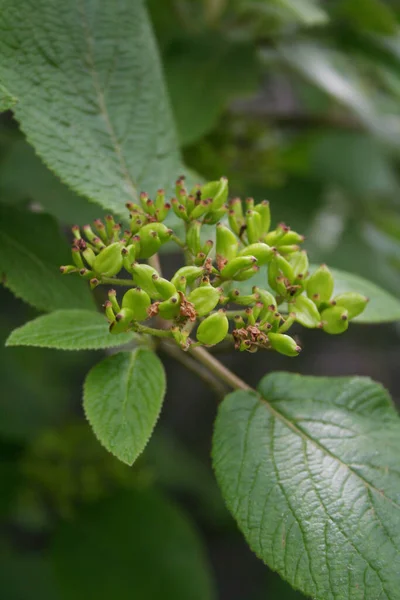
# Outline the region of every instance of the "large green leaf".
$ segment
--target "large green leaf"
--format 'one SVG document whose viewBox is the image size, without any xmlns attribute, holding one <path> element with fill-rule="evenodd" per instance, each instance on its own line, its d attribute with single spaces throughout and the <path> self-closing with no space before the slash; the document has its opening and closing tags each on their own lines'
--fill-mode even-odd
<svg viewBox="0 0 400 600">
<path fill-rule="evenodd" d="M 3 277 L 3 282 L 14 294 L 30 304 L 41 310 L 48 311 L 65 308 L 73 307 L 90 309 L 94 307 L 92 297 L 86 283 L 77 276 L 62 276 L 59 270 L 60 265 L 70 263 L 71 259 L 66 242 L 60 233 L 57 224 L 49 215 L 31 213 L 17 210 L 5 205 L 0 205 L 0 273 Z"/>
<path fill-rule="evenodd" d="M 400 506 L 400 472 L 398 468 L 398 458 L 400 451 L 400 422 L 388 394 L 380 385 L 365 378 L 325 378 L 303 377 L 286 373 L 275 373 L 261 380 L 258 392 L 238 391 L 226 397 L 220 407 L 216 422 L 213 444 L 213 459 L 217 478 L 228 506 L 253 551 L 274 570 L 296 588 L 318 600 L 397 600 L 399 596 Z"/>
<path fill-rule="evenodd" d="M 86 379 L 84 387 L 84 407 L 86 415 L 98 439 L 105 447 L 122 461 L 131 465 L 145 448 L 157 421 L 162 405 L 166 386 L 164 369 L 161 362 L 153 352 L 139 348 L 132 352 L 122 352 L 107 358 L 93 367 Z"/>
<path fill-rule="evenodd" d="M 124 333 L 117 335 L 109 334 L 106 316 L 94 311 L 72 309 L 55 311 L 49 314 L 41 316 L 16 329 L 11 333 L 6 342 L 6 346 L 31 346 L 64 350 L 83 350 L 109 348 L 126 344 L 134 339 L 134 333 Z"/>
<path fill-rule="evenodd" d="M 331 269 L 333 275 L 335 280 L 335 287 L 334 294 L 346 292 L 356 292 L 365 295 L 370 299 L 364 312 L 354 320 L 361 323 L 378 323 L 400 321 L 400 300 L 365 278 L 337 269 Z M 316 267 L 311 266 L 311 270 Z"/>
<path fill-rule="evenodd" d="M 99 0 L 57 0 L 19 1 L 17 6 L 13 0 L 0 0 L 0 78 L 18 101 L 15 114 L 28 138 L 47 165 L 76 191 L 116 213 L 124 213 L 124 203 L 136 198 L 142 188 L 154 193 L 157 187 L 167 185 L 182 170 L 172 116 L 167 97 L 154 38 L 143 1 L 117 0 L 106 2 Z"/>
<path fill-rule="evenodd" d="M 185 144 L 193 143 L 214 127 L 223 110 L 231 99 L 236 96 L 243 96 L 255 90 L 258 82 L 259 70 L 254 44 L 228 42 L 213 33 L 207 36 L 191 39 L 184 39 L 170 48 L 165 58 L 166 76 L 181 142 Z"/>
<path fill-rule="evenodd" d="M 386 34 L 391 35 L 395 34 L 398 26 L 395 12 L 387 3 L 381 0 L 341 0 L 338 4 L 337 11 L 339 15 L 345 17 L 359 29 L 362 31 L 371 31 L 375 33 Z"/>
<path fill-rule="evenodd" d="M 10 109 L 15 105 L 16 101 L 16 100 L 0 82 L 0 113 L 6 111 Z"/>
<path fill-rule="evenodd" d="M 1 154 L 0 167 L 0 201 L 12 204 L 20 203 L 33 202 L 38 205 L 64 223 L 83 225 L 95 219 L 103 216 L 101 208 L 76 194 L 64 184 L 49 170 L 35 153 L 32 147 L 18 135 L 9 135 L 4 141 L 0 138 L 0 150 Z"/>
<path fill-rule="evenodd" d="M 189 520 L 175 507 L 154 492 L 146 491 L 137 492 L 123 495 L 91 507 L 74 522 L 65 523 L 57 534 L 52 550 L 52 558 L 64 600 L 85 600 L 92 598 L 103 600 L 130 598 L 140 600 L 210 600 L 215 597 L 209 569 L 202 544 Z"/>
</svg>

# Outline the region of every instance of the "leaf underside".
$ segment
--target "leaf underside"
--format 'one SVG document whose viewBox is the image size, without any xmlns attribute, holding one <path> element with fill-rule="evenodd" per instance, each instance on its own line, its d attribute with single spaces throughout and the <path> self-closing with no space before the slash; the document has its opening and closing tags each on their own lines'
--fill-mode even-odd
<svg viewBox="0 0 400 600">
<path fill-rule="evenodd" d="M 47 165 L 76 191 L 115 213 L 125 214 L 124 204 L 137 198 L 142 189 L 154 193 L 157 188 L 166 186 L 182 169 L 176 134 L 154 37 L 143 0 L 115 0 L 111 3 L 100 0 L 52 0 L 38 0 L 33 3 L 29 0 L 0 0 L 0 79 L 18 102 L 15 108 L 15 114 L 30 142 Z"/>
<path fill-rule="evenodd" d="M 318 600 L 398 600 L 400 587 L 399 553 L 400 549 L 400 470 L 398 466 L 400 451 L 400 428 L 398 416 L 387 393 L 380 385 L 365 378 L 325 378 L 305 377 L 284 373 L 276 373 L 266 377 L 260 382 L 259 393 L 238 391 L 226 397 L 219 409 L 213 441 L 213 458 L 216 475 L 228 506 L 253 551 L 295 588 Z"/>
<path fill-rule="evenodd" d="M 86 379 L 84 387 L 84 407 L 86 416 L 93 429 L 95 434 L 104 447 L 125 463 L 131 465 L 144 449 L 156 424 L 162 405 L 166 386 L 164 369 L 158 357 L 149 350 L 140 348 L 130 352 L 122 352 L 107 358 L 93 367 Z"/>
</svg>

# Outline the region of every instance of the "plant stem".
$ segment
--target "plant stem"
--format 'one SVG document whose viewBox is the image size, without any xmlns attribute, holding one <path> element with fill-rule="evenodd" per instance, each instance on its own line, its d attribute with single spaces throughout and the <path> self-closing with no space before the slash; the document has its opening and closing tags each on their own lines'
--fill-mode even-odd
<svg viewBox="0 0 400 600">
<path fill-rule="evenodd" d="M 136 323 L 134 327 L 134 330 L 139 333 L 150 335 L 157 337 L 167 338 L 171 338 L 172 336 L 171 332 L 169 330 L 153 328 Z"/>
<path fill-rule="evenodd" d="M 154 268 L 158 272 L 161 277 L 162 273 L 160 260 L 158 254 L 155 254 L 148 259 L 148 264 Z"/>
<path fill-rule="evenodd" d="M 236 316 L 246 317 L 246 310 L 242 310 L 238 309 L 240 310 L 229 310 L 225 311 L 225 314 L 228 319 L 234 318 Z"/>
<path fill-rule="evenodd" d="M 170 240 L 174 242 L 183 249 L 186 249 L 186 246 L 184 242 L 179 239 L 176 235 L 171 235 Z"/>
<path fill-rule="evenodd" d="M 103 277 L 101 280 L 101 284 L 117 285 L 124 286 L 129 286 L 131 287 L 135 285 L 133 279 L 129 280 L 128 279 L 108 278 Z"/>
<path fill-rule="evenodd" d="M 158 347 L 164 352 L 179 362 L 189 370 L 195 374 L 207 384 L 214 392 L 218 399 L 222 399 L 226 393 L 226 389 L 223 383 L 206 368 L 204 367 L 186 353 L 181 350 L 174 342 L 166 340 L 161 340 Z"/>
<path fill-rule="evenodd" d="M 195 347 L 193 348 L 189 348 L 188 352 L 210 371 L 220 379 L 229 385 L 233 389 L 251 390 L 252 388 L 245 382 L 238 377 L 213 356 L 202 347 Z"/>
</svg>

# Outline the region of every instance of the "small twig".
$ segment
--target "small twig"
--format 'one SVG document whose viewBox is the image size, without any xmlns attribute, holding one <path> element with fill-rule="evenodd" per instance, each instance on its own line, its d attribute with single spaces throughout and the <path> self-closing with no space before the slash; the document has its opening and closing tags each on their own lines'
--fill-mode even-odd
<svg viewBox="0 0 400 600">
<path fill-rule="evenodd" d="M 171 235 L 170 240 L 177 244 L 179 246 L 183 249 L 186 249 L 186 244 L 175 235 Z"/>
<path fill-rule="evenodd" d="M 170 342 L 167 340 L 162 340 L 159 344 L 158 348 L 179 362 L 189 370 L 195 374 L 207 384 L 214 392 L 218 399 L 222 399 L 226 394 L 227 391 L 223 383 L 206 368 L 204 367 L 177 346 L 174 342 Z"/>
</svg>

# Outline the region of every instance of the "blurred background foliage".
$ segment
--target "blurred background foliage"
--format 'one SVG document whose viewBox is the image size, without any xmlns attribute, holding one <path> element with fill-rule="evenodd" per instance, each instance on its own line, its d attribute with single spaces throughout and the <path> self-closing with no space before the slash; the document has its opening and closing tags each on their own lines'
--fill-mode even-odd
<svg viewBox="0 0 400 600">
<path fill-rule="evenodd" d="M 271 200 L 274 216 L 306 234 L 312 260 L 359 273 L 398 295 L 400 290 L 400 3 L 393 0 L 148 0 L 148 7 L 156 33 L 185 163 L 206 180 L 227 175 L 232 194 Z M 301 597 L 267 569 L 250 553 L 224 506 L 210 469 L 209 452 L 215 405 L 211 394 L 190 375 L 166 359 L 170 388 L 159 427 L 146 452 L 132 469 L 121 464 L 100 446 L 84 420 L 81 407 L 81 383 L 86 372 L 98 357 L 98 353 L 73 353 L 23 348 L 4 349 L 1 343 L 0 462 L 0 589 L 5 600 L 67 600 L 90 596 L 122 598 L 220 598 L 224 600 L 289 600 Z M 293 363 L 281 357 L 247 356 L 222 357 L 252 384 L 269 370 L 290 368 L 309 374 L 368 374 L 385 383 L 396 396 L 398 330 L 391 326 L 355 328 L 343 340 L 321 340 L 315 332 L 305 333 L 305 354 Z M 0 116 L 0 202 L 50 212 L 65 231 L 72 223 L 85 224 L 103 212 L 67 188 L 46 168 L 22 136 L 10 111 Z M 37 314 L 4 289 L 1 293 L 0 336 L 3 343 L 11 329 Z M 165 256 L 166 270 L 173 268 L 175 257 Z M 141 552 L 130 541 L 140 539 Z"/>
</svg>

